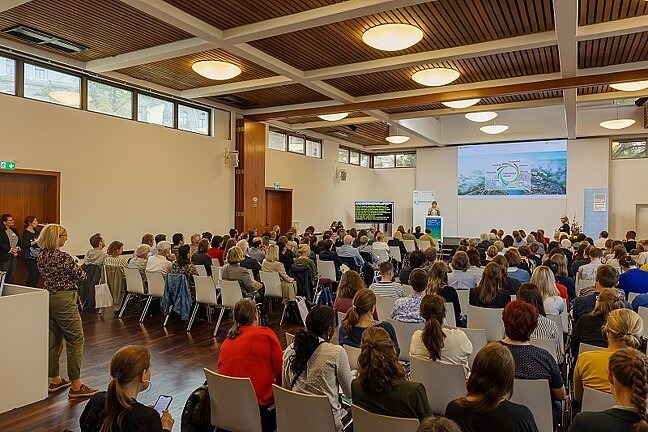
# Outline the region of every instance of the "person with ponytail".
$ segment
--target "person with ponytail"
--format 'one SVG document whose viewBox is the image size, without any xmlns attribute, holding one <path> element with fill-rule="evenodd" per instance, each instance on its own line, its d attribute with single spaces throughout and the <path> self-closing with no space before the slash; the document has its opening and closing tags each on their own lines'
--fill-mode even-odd
<svg viewBox="0 0 648 432">
<path fill-rule="evenodd" d="M 81 432 L 160 432 L 165 431 L 170 432 L 173 428 L 174 420 L 168 410 L 164 410 L 161 417 L 156 410 L 137 401 L 137 397 L 140 392 L 148 389 L 151 384 L 151 355 L 146 347 L 138 345 L 131 345 L 122 348 L 113 356 L 110 365 L 111 380 L 107 391 L 98 393 L 89 400 L 80 418 L 80 426 Z"/>
<path fill-rule="evenodd" d="M 421 302 L 420 309 L 421 316 L 427 321 L 423 330 L 416 330 L 412 336 L 409 355 L 426 358 L 443 363 L 463 365 L 467 377 L 470 371 L 468 365 L 468 357 L 473 353 L 473 346 L 465 333 L 461 329 L 443 327 L 443 323 L 446 313 L 445 299 L 441 296 L 427 294 Z"/>
<path fill-rule="evenodd" d="M 608 364 L 611 357 L 618 350 L 627 347 L 636 348 L 640 347 L 640 340 L 643 330 L 643 323 L 641 317 L 635 312 L 629 309 L 622 308 L 613 310 L 608 313 L 606 323 L 603 329 L 609 345 L 606 349 L 581 353 L 578 357 L 574 371 L 574 399 L 581 403 L 584 387 L 604 392 L 611 393 L 610 383 L 608 379 Z"/>
<path fill-rule="evenodd" d="M 366 329 L 362 335 L 361 352 L 358 358 L 358 377 L 352 381 L 352 391 L 353 403 L 362 408 L 376 414 L 406 418 L 416 418 L 420 421 L 433 415 L 428 400 L 425 388 L 423 384 L 407 380 L 405 370 L 399 362 L 391 340 L 385 329 L 375 326 Z"/>
<path fill-rule="evenodd" d="M 259 326 L 259 313 L 254 300 L 245 298 L 237 302 L 233 310 L 233 324 L 221 346 L 218 361 L 218 373 L 233 377 L 250 378 L 255 392 L 261 415 L 263 432 L 276 430 L 275 410 L 270 409 L 274 403 L 272 384 L 281 384 L 282 364 L 282 349 L 276 334 L 268 327 Z"/>
<path fill-rule="evenodd" d="M 342 430 L 343 418 L 347 415 L 347 411 L 342 408 L 339 398 L 339 388 L 350 399 L 352 375 L 346 351 L 340 346 L 329 343 L 335 328 L 335 316 L 332 308 L 326 305 L 318 305 L 311 309 L 306 319 L 306 329 L 298 331 L 295 335 L 294 342 L 285 349 L 283 356 L 283 363 L 282 384 L 284 388 L 301 393 L 327 396 L 331 405 L 338 432 Z"/>
<path fill-rule="evenodd" d="M 448 282 L 448 267 L 444 261 L 436 261 L 429 270 L 428 275 L 428 283 L 426 289 L 426 294 L 439 295 L 446 300 L 445 301 L 453 304 L 455 315 L 455 321 L 459 327 L 465 327 L 465 321 L 462 317 L 462 312 L 457 292 Z"/>
<path fill-rule="evenodd" d="M 492 262 L 486 265 L 481 281 L 477 287 L 470 289 L 469 298 L 469 304 L 475 306 L 493 308 L 503 308 L 511 299 L 510 293 L 504 289 L 504 274 L 499 264 Z"/>
<path fill-rule="evenodd" d="M 512 396 L 515 372 L 515 367 L 512 355 L 507 348 L 496 342 L 491 342 L 481 349 L 475 356 L 471 374 L 466 383 L 467 396 L 453 400 L 446 407 L 445 416 L 459 424 L 463 432 L 485 432 L 496 431 L 519 432 L 539 432 L 533 415 L 528 407 L 514 403 L 509 400 Z"/>
<path fill-rule="evenodd" d="M 621 348 L 610 357 L 608 378 L 615 403 L 613 407 L 602 412 L 586 412 L 578 414 L 574 419 L 569 430 L 571 432 L 648 432 L 648 424 L 646 414 L 648 391 L 648 360 L 644 354 L 634 348 Z"/>
<path fill-rule="evenodd" d="M 364 288 L 357 291 L 353 299 L 351 307 L 342 321 L 339 330 L 339 341 L 340 345 L 347 345 L 355 347 L 360 347 L 363 333 L 366 329 L 374 326 L 383 328 L 388 334 L 398 355 L 400 351 L 395 331 L 392 325 L 388 322 L 374 320 L 374 316 L 376 307 L 376 295 L 371 289 Z"/>
</svg>

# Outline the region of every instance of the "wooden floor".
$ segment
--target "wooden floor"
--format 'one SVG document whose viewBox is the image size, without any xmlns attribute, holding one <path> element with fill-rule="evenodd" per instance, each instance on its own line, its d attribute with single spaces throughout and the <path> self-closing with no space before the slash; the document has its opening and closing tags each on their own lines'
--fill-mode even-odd
<svg viewBox="0 0 648 432">
<path fill-rule="evenodd" d="M 138 323 L 139 315 L 133 312 L 118 320 L 112 312 L 102 316 L 90 312 L 83 315 L 85 335 L 85 343 L 82 376 L 84 383 L 105 390 L 109 381 L 109 363 L 112 356 L 119 348 L 129 344 L 141 344 L 148 347 L 152 355 L 152 387 L 148 392 L 140 394 L 138 400 L 144 404 L 153 404 L 161 393 L 173 396 L 170 411 L 175 420 L 174 431 L 180 431 L 180 417 L 185 403 L 190 393 L 205 381 L 203 368 L 216 369 L 219 347 L 231 323 L 230 318 L 224 318 L 216 338 L 212 337 L 214 325 L 196 321 L 191 332 L 187 334 L 185 325 L 177 316 L 169 321 L 167 328 L 163 328 L 163 317 L 157 316 L 147 318 L 143 324 Z M 79 430 L 78 420 L 87 400 L 69 402 L 66 390 L 62 390 L 44 400 L 0 415 L 0 432 L 26 432 Z M 275 305 L 269 325 L 278 335 L 280 341 L 285 348 L 285 331 L 295 331 L 299 327 L 292 325 L 277 326 L 282 306 Z M 66 377 L 65 370 L 65 353 L 62 357 L 62 376 Z M 197 316 L 204 318 L 205 314 L 202 308 Z"/>
</svg>

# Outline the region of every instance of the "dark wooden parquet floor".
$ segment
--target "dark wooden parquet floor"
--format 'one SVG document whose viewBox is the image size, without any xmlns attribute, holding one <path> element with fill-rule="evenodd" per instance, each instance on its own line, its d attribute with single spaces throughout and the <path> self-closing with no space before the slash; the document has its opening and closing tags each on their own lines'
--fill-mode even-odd
<svg viewBox="0 0 648 432">
<path fill-rule="evenodd" d="M 191 332 L 187 334 L 185 324 L 177 317 L 171 319 L 167 327 L 163 328 L 163 316 L 148 317 L 142 325 L 138 321 L 139 315 L 134 311 L 120 319 L 110 312 L 99 316 L 93 313 L 83 313 L 85 340 L 82 380 L 87 384 L 105 390 L 109 381 L 109 365 L 112 355 L 121 347 L 131 344 L 141 344 L 148 347 L 152 355 L 152 386 L 148 392 L 140 394 L 138 400 L 145 404 L 154 404 L 159 394 L 171 395 L 174 399 L 170 407 L 170 411 L 176 422 L 173 430 L 180 431 L 180 415 L 189 394 L 205 381 L 203 368 L 216 369 L 219 347 L 231 323 L 226 313 L 216 338 L 212 337 L 214 326 L 204 322 L 195 322 Z M 67 397 L 67 390 L 63 390 L 42 401 L 0 415 L 0 432 L 30 432 L 79 430 L 78 419 L 87 401 L 70 401 Z M 276 305 L 268 323 L 278 335 L 281 343 L 285 348 L 285 332 L 295 332 L 298 326 L 284 324 L 280 329 L 278 324 L 281 307 Z M 65 353 L 62 357 L 62 374 L 65 378 Z M 197 317 L 206 317 L 202 307 Z"/>
</svg>

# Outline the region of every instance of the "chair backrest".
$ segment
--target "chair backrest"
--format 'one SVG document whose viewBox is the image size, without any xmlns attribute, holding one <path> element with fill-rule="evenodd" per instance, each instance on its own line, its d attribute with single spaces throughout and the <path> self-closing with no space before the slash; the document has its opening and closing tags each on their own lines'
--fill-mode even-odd
<svg viewBox="0 0 648 432">
<path fill-rule="evenodd" d="M 142 277 L 140 272 L 138 269 L 130 268 L 125 268 L 124 272 L 126 280 L 126 284 L 127 292 L 145 295 L 144 287 Z"/>
<path fill-rule="evenodd" d="M 193 275 L 194 280 L 196 295 L 196 302 L 202 304 L 217 305 L 217 293 L 215 288 L 211 277 L 207 276 L 199 276 Z"/>
<path fill-rule="evenodd" d="M 249 378 L 242 378 L 228 377 L 211 371 L 205 368 L 204 370 L 209 390 L 212 426 L 236 432 L 261 432 L 261 421 L 259 409 L 253 386 Z"/>
<path fill-rule="evenodd" d="M 304 431 L 315 432 L 331 432 L 336 430 L 335 422 L 328 397 L 324 395 L 317 395 L 294 392 L 273 384 L 273 388 L 276 410 L 277 432 L 300 432 Z M 306 414 L 308 415 L 299 415 L 300 413 Z"/>
<path fill-rule="evenodd" d="M 388 321 L 394 328 L 399 346 L 400 349 L 399 360 L 406 361 L 410 360 L 409 352 L 412 336 L 416 330 L 422 330 L 426 324 L 422 323 L 405 323 L 389 319 Z"/>
<path fill-rule="evenodd" d="M 405 295 L 410 295 L 414 294 L 414 290 L 412 286 L 405 283 L 403 283 L 402 285 L 403 291 L 407 294 Z"/>
<path fill-rule="evenodd" d="M 416 250 L 416 247 L 415 240 L 403 240 L 404 245 L 407 252 L 410 253 Z"/>
<path fill-rule="evenodd" d="M 207 271 L 205 266 L 201 264 L 197 264 L 199 265 L 195 265 L 196 270 L 199 276 L 207 276 Z"/>
<path fill-rule="evenodd" d="M 342 263 L 346 265 L 351 270 L 355 271 L 359 273 L 360 269 L 356 263 L 354 258 L 352 257 L 339 257 Z"/>
<path fill-rule="evenodd" d="M 576 284 L 575 290 L 576 288 L 576 296 L 579 296 L 582 289 L 589 287 L 594 286 L 595 282 L 594 280 L 583 279 L 579 279 L 578 275 L 577 277 Z"/>
<path fill-rule="evenodd" d="M 511 401 L 528 407 L 534 416 L 539 432 L 553 432 L 553 427 L 552 404 L 550 390 L 548 380 L 544 379 L 540 380 L 528 380 L 514 379 L 514 392 Z"/>
<path fill-rule="evenodd" d="M 417 240 L 416 242 L 418 246 L 419 250 L 424 251 L 431 247 L 431 242 L 426 240 Z"/>
<path fill-rule="evenodd" d="M 345 318 L 346 314 L 346 313 L 339 311 L 337 311 L 337 322 L 338 326 L 343 322 L 341 321 Z"/>
<path fill-rule="evenodd" d="M 387 251 L 383 249 L 374 249 L 374 252 L 378 259 L 378 263 L 381 263 L 389 260 L 389 256 Z"/>
<path fill-rule="evenodd" d="M 237 281 L 231 281 L 221 280 L 220 283 L 221 296 L 222 306 L 224 307 L 233 308 L 237 302 L 243 298 L 239 282 Z"/>
<path fill-rule="evenodd" d="M 215 287 L 219 288 L 221 279 L 219 274 L 213 266 L 212 269 L 212 280 Z"/>
<path fill-rule="evenodd" d="M 486 337 L 489 342 L 502 339 L 504 332 L 504 325 L 502 319 L 503 308 L 488 308 L 469 305 L 467 309 L 468 325 L 472 328 L 481 328 L 486 330 Z"/>
<path fill-rule="evenodd" d="M 212 258 L 212 267 L 218 266 L 219 268 L 220 266 L 220 261 L 216 258 Z"/>
<path fill-rule="evenodd" d="M 400 249 L 398 246 L 389 246 L 389 253 L 392 258 L 396 261 L 400 263 L 402 262 L 402 259 Z"/>
<path fill-rule="evenodd" d="M 644 324 L 643 329 L 643 334 L 646 335 L 648 334 L 648 308 L 641 306 L 640 306 L 637 311 L 639 315 L 642 319 Z"/>
<path fill-rule="evenodd" d="M 265 287 L 265 296 L 270 297 L 277 297 L 281 298 L 282 296 L 281 282 L 280 277 L 278 272 L 270 271 L 259 271 L 260 279 Z"/>
<path fill-rule="evenodd" d="M 418 419 L 412 418 L 404 418 L 394 417 L 377 414 L 372 413 L 354 404 L 352 405 L 353 427 L 354 432 L 417 432 L 419 425 Z"/>
<path fill-rule="evenodd" d="M 584 353 L 582 352 L 594 351 L 603 350 L 604 348 L 589 344 L 581 342 L 579 345 L 579 354 Z"/>
<path fill-rule="evenodd" d="M 473 352 L 468 359 L 468 363 L 471 368 L 476 355 L 488 342 L 486 337 L 486 333 L 485 329 L 464 328 L 460 328 L 468 337 L 473 347 Z"/>
<path fill-rule="evenodd" d="M 286 346 L 287 346 L 291 345 L 294 339 L 295 335 L 292 333 L 286 332 L 285 335 L 286 342 Z"/>
<path fill-rule="evenodd" d="M 378 320 L 386 320 L 391 317 L 391 315 L 396 299 L 394 298 L 376 295 L 376 309 L 378 316 Z"/>
<path fill-rule="evenodd" d="M 337 281 L 337 276 L 334 262 L 330 261 L 320 260 L 319 255 L 317 258 L 317 267 L 320 277 L 329 279 L 333 281 Z"/>
<path fill-rule="evenodd" d="M 466 395 L 466 381 L 463 365 L 447 364 L 418 357 L 412 356 L 410 359 L 410 372 L 412 381 L 421 382 L 426 388 L 427 397 L 431 408 L 434 413 L 444 415 L 447 404 L 451 401 Z"/>
<path fill-rule="evenodd" d="M 583 391 L 581 412 L 600 412 L 613 407 L 616 403 L 612 395 L 586 387 L 584 387 Z"/>
<path fill-rule="evenodd" d="M 465 311 L 467 311 L 469 304 L 469 298 L 470 290 L 468 289 L 457 289 L 456 291 L 457 293 L 462 313 L 468 313 Z"/>
<path fill-rule="evenodd" d="M 247 271 L 250 276 L 251 279 L 254 280 L 255 280 L 255 278 L 253 270 L 248 268 Z"/>
<path fill-rule="evenodd" d="M 558 340 L 560 347 L 560 354 L 565 353 L 565 337 L 562 335 L 568 332 L 563 329 L 563 313 L 560 315 L 547 315 L 546 318 L 547 318 L 556 324 L 558 332 Z M 569 319 L 567 315 L 567 329 L 569 326 Z M 565 308 L 564 314 L 567 313 Z"/>
<path fill-rule="evenodd" d="M 358 368 L 358 358 L 360 354 L 361 350 L 360 348 L 354 347 L 347 345 L 342 345 L 346 352 L 349 360 L 349 364 L 351 369 L 353 370 L 357 370 Z"/>
<path fill-rule="evenodd" d="M 633 292 L 629 292 L 628 295 L 628 302 L 632 303 L 632 302 L 639 294 L 640 293 Z"/>
<path fill-rule="evenodd" d="M 148 288 L 148 292 L 150 296 L 160 298 L 164 297 L 165 282 L 164 275 L 160 272 L 152 272 L 146 271 Z"/>
<path fill-rule="evenodd" d="M 445 321 L 446 325 L 454 327 L 456 326 L 456 318 L 454 308 L 454 304 L 450 302 L 445 302 L 446 310 Z"/>
<path fill-rule="evenodd" d="M 530 344 L 537 347 L 541 348 L 549 352 L 556 361 L 558 361 L 558 354 L 557 349 L 556 340 L 552 339 L 536 338 L 530 338 Z"/>
</svg>

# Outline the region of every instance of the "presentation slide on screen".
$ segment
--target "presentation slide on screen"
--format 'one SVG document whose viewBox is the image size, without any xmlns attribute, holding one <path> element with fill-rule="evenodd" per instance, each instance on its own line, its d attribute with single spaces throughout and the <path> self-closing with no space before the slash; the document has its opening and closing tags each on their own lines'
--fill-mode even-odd
<svg viewBox="0 0 648 432">
<path fill-rule="evenodd" d="M 394 202 L 355 201 L 355 223 L 393 223 L 394 211 Z"/>
<path fill-rule="evenodd" d="M 524 142 L 460 146 L 458 150 L 458 196 L 463 199 L 478 198 L 560 198 L 566 195 L 567 164 L 567 140 L 546 141 Z"/>
</svg>

